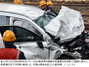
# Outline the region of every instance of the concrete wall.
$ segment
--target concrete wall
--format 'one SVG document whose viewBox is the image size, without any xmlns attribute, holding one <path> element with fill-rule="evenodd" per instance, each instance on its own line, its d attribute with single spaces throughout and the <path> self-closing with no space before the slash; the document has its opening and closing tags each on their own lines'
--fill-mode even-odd
<svg viewBox="0 0 89 67">
<path fill-rule="evenodd" d="M 52 0 L 50 1 L 55 1 L 59 2 L 63 1 L 68 2 L 78 2 L 85 1 L 89 1 L 89 0 Z M 42 0 L 22 0 L 25 2 L 40 2 Z M 1 1 L 14 1 L 12 0 L 0 0 Z M 48 1 L 50 0 L 46 0 L 44 1 Z"/>
<path fill-rule="evenodd" d="M 50 1 L 62 2 L 89 2 L 89 0 L 52 0 Z M 22 0 L 25 2 L 40 2 L 42 0 Z M 0 0 L 1 1 L 15 1 L 13 0 Z M 44 1 L 48 1 L 50 0 L 46 0 Z"/>
</svg>

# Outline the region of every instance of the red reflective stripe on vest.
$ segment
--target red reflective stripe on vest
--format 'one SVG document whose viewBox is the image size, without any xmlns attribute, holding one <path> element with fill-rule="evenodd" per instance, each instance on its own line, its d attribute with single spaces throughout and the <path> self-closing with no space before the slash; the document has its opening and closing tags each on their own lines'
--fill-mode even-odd
<svg viewBox="0 0 89 67">
<path fill-rule="evenodd" d="M 0 59 L 16 59 L 17 57 L 18 50 L 17 49 L 9 48 L 2 48 L 4 49 L 0 49 Z M 19 55 L 20 57 L 20 52 Z"/>
</svg>

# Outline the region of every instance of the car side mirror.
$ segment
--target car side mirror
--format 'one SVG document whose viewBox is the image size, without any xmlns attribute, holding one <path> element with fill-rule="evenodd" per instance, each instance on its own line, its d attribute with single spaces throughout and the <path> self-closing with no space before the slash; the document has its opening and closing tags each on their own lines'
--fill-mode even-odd
<svg viewBox="0 0 89 67">
<path fill-rule="evenodd" d="M 38 47 L 44 50 L 44 46 L 43 46 L 42 42 L 38 41 L 37 43 Z"/>
</svg>

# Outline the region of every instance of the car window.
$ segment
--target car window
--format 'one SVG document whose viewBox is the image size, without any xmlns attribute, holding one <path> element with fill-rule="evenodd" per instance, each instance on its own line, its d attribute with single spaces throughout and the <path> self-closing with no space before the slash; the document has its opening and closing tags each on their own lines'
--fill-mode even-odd
<svg viewBox="0 0 89 67">
<path fill-rule="evenodd" d="M 37 35 L 30 31 L 23 28 L 18 27 L 14 27 L 13 30 L 16 36 L 17 40 L 15 41 L 42 41 L 43 39 Z"/>
<path fill-rule="evenodd" d="M 0 25 L 8 25 L 10 21 L 10 17 L 8 16 L 0 16 Z"/>
<path fill-rule="evenodd" d="M 54 15 L 53 17 L 54 13 L 52 16 L 52 13 L 48 14 L 45 15 L 47 15 L 47 19 L 48 18 L 51 20 L 56 17 Z"/>
<path fill-rule="evenodd" d="M 25 20 L 19 19 L 15 19 L 13 22 L 14 25 L 19 26 L 25 28 L 38 35 L 38 36 L 43 38 L 43 35 L 31 24 L 27 21 Z"/>
<path fill-rule="evenodd" d="M 44 13 L 44 15 L 39 17 L 40 18 L 35 19 L 35 23 L 39 26 L 44 30 L 45 30 L 45 26 L 55 17 L 50 14 L 48 14 Z"/>
<path fill-rule="evenodd" d="M 10 26 L 12 27 L 6 26 L 8 27 L 4 27 L 0 28 L 2 34 L 3 36 L 3 34 L 6 30 L 10 30 L 14 32 L 16 36 L 16 42 L 20 42 L 31 41 L 43 41 L 43 39 L 34 33 L 24 28 L 16 26 Z"/>
</svg>

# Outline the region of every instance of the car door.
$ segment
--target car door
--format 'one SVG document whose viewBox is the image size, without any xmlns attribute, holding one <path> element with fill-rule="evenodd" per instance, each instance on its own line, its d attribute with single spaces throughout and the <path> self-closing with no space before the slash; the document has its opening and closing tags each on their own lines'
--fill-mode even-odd
<svg viewBox="0 0 89 67">
<path fill-rule="evenodd" d="M 21 19 L 15 18 L 11 19 L 14 20 L 12 22 L 13 26 L 3 26 L 2 29 L 2 33 L 3 35 L 4 31 L 8 29 L 13 31 L 15 34 L 17 39 L 16 40 L 14 44 L 16 45 L 18 49 L 24 52 L 27 59 L 48 59 L 49 53 L 47 52 L 49 52 L 47 47 L 48 47 L 47 43 L 44 41 L 43 36 L 36 28 L 33 28 L 35 27 L 30 24 L 29 23 L 28 21 Z"/>
<path fill-rule="evenodd" d="M 3 26 L 1 27 L 0 28 L 2 34 L 3 36 L 3 33 L 7 30 L 12 30 L 14 32 L 16 36 L 16 40 L 14 44 L 17 48 L 18 49 L 24 52 L 25 55 L 27 59 L 47 59 L 48 57 L 48 49 L 44 47 L 48 46 L 47 45 L 46 41 L 45 43 L 43 39 L 34 33 L 33 32 L 21 27 L 17 26 Z"/>
</svg>

